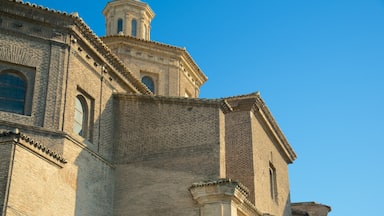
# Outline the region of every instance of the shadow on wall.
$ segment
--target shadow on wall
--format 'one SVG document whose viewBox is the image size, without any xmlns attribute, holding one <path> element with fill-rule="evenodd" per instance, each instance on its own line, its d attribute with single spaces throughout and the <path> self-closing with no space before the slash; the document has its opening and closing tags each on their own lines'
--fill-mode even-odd
<svg viewBox="0 0 384 216">
<path fill-rule="evenodd" d="M 85 141 L 86 148 L 82 149 L 80 153 L 77 156 L 74 163 L 77 170 L 76 195 L 75 211 L 73 215 L 108 215 L 112 212 L 114 180 L 113 175 L 114 172 L 111 160 L 112 159 L 113 141 L 113 98 L 111 97 L 105 100 L 103 111 L 94 122 L 93 133 L 93 142 Z"/>
</svg>

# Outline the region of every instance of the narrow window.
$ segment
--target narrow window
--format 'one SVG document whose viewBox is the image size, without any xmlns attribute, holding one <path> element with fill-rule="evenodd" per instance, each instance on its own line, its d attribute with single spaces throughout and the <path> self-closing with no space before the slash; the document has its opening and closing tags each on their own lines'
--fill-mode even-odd
<svg viewBox="0 0 384 216">
<path fill-rule="evenodd" d="M 146 76 L 142 77 L 142 80 L 141 80 L 143 84 L 145 84 L 149 90 L 153 93 L 155 92 L 155 88 L 153 79 L 152 78 L 148 76 Z"/>
<path fill-rule="evenodd" d="M 84 97 L 80 95 L 78 95 L 75 99 L 75 106 L 74 121 L 73 132 L 83 137 L 86 137 L 87 127 L 88 112 L 86 104 L 86 101 Z"/>
<path fill-rule="evenodd" d="M 120 17 L 117 22 L 117 34 L 118 34 L 123 31 L 123 21 Z"/>
<path fill-rule="evenodd" d="M 132 27 L 131 34 L 132 36 L 136 37 L 137 35 L 137 23 L 136 19 L 133 19 L 131 23 L 131 29 Z"/>
<path fill-rule="evenodd" d="M 277 203 L 277 186 L 276 175 L 276 171 L 273 165 L 271 163 L 269 169 L 270 191 L 271 199 L 276 201 Z"/>
<path fill-rule="evenodd" d="M 25 105 L 26 91 L 26 80 L 17 73 L 11 72 L 0 73 L 0 110 L 10 112 L 21 114 L 24 114 Z"/>
</svg>

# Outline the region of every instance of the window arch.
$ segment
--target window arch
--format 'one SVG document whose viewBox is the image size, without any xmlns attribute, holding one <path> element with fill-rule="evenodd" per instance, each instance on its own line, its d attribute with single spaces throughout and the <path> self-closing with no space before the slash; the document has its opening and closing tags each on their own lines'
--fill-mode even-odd
<svg viewBox="0 0 384 216">
<path fill-rule="evenodd" d="M 131 31 L 131 35 L 135 37 L 137 36 L 137 23 L 136 19 L 132 19 L 131 24 L 131 29 L 132 27 Z"/>
<path fill-rule="evenodd" d="M 117 22 L 117 34 L 118 34 L 123 31 L 123 21 L 120 17 Z"/>
<path fill-rule="evenodd" d="M 278 193 L 277 192 L 277 186 L 276 171 L 275 167 L 271 164 L 270 163 L 269 171 L 270 191 L 271 199 L 277 202 L 277 197 Z"/>
<path fill-rule="evenodd" d="M 26 79 L 17 71 L 7 71 L 0 74 L 0 110 L 10 112 L 21 114 L 25 114 L 25 104 L 27 84 Z"/>
<path fill-rule="evenodd" d="M 79 95 L 75 98 L 74 118 L 73 132 L 83 137 L 86 137 L 87 135 L 88 123 L 88 109 L 86 100 L 83 96 Z"/>
<path fill-rule="evenodd" d="M 153 93 L 155 93 L 155 87 L 154 82 L 152 78 L 148 76 L 143 76 L 141 82 L 142 80 L 142 83 L 146 85 L 149 90 Z"/>
</svg>

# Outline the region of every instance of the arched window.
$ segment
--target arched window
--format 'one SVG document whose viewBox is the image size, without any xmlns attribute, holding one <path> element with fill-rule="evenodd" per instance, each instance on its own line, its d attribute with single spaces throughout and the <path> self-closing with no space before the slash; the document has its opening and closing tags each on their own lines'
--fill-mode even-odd
<svg viewBox="0 0 384 216">
<path fill-rule="evenodd" d="M 123 31 L 123 21 L 120 17 L 117 22 L 117 34 L 118 34 Z"/>
<path fill-rule="evenodd" d="M 142 83 L 146 85 L 149 90 L 153 93 L 155 92 L 155 88 L 153 79 L 151 77 L 147 76 L 143 76 L 141 82 L 142 80 Z"/>
<path fill-rule="evenodd" d="M 135 37 L 137 36 L 137 23 L 136 19 L 132 19 L 131 24 L 131 29 L 132 27 L 131 31 L 131 35 Z"/>
<path fill-rule="evenodd" d="M 26 79 L 21 76 L 17 73 L 11 71 L 9 72 L 0 73 L 0 110 L 10 112 L 21 114 L 24 114 L 25 105 L 26 91 Z"/>
<path fill-rule="evenodd" d="M 84 97 L 80 95 L 78 95 L 75 99 L 75 107 L 73 132 L 83 137 L 86 137 L 88 117 L 88 112 L 87 105 L 86 101 Z"/>
<path fill-rule="evenodd" d="M 276 175 L 276 171 L 273 165 L 271 163 L 269 169 L 270 191 L 271 199 L 277 202 L 277 184 Z"/>
</svg>

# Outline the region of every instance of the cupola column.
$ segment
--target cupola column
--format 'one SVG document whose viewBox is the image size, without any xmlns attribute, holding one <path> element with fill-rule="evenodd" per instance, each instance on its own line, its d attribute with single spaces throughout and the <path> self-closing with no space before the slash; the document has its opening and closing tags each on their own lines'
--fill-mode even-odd
<svg viewBox="0 0 384 216">
<path fill-rule="evenodd" d="M 124 35 L 130 35 L 131 33 L 131 19 L 132 19 L 128 12 L 126 12 L 125 15 L 125 22 L 124 27 L 125 25 L 124 31 Z"/>
</svg>

